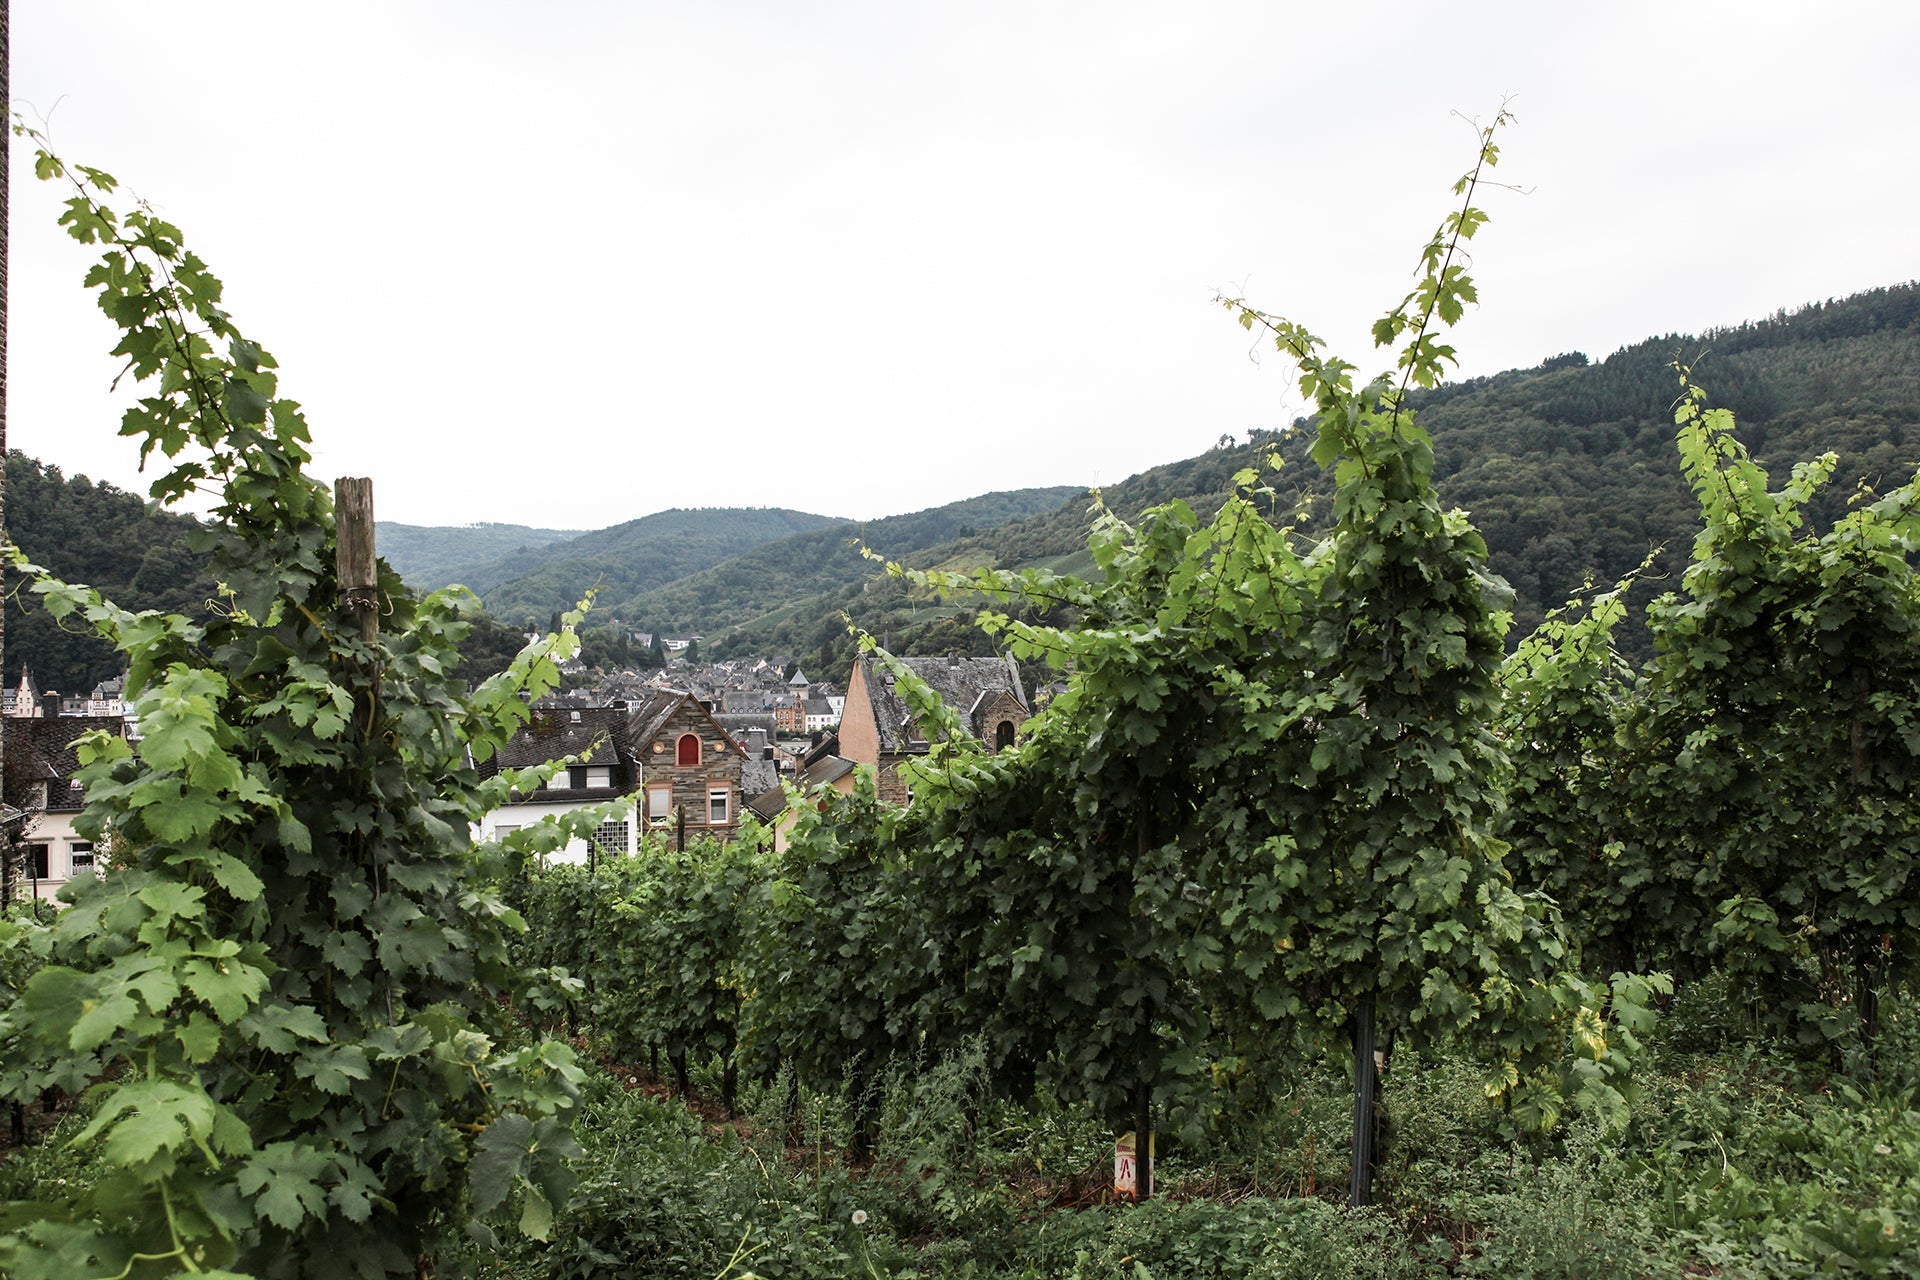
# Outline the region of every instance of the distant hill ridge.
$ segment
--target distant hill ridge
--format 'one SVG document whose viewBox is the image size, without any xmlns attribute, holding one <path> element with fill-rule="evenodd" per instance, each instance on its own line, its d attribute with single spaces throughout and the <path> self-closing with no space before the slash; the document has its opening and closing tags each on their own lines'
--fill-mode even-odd
<svg viewBox="0 0 1920 1280">
<path fill-rule="evenodd" d="M 69 476 L 16 450 L 5 459 L 6 536 L 32 561 L 66 581 L 91 585 L 124 608 L 199 615 L 215 592 L 205 555 L 191 546 L 201 527 L 195 518 L 151 508 L 138 496 L 78 474 Z M 9 567 L 5 570 L 5 687 L 15 687 L 23 665 L 31 669 L 38 690 L 80 695 L 123 671 L 123 658 L 112 646 L 70 620 L 62 626 L 40 604 L 40 598 L 22 589 L 22 578 Z"/>
<path fill-rule="evenodd" d="M 725 626 L 754 617 L 790 597 L 805 597 L 866 575 L 872 568 L 857 550 L 862 541 L 898 556 L 1056 507 L 1066 498 L 1084 491 L 1073 485 L 986 494 L 918 512 L 865 522 L 775 508 L 672 509 L 592 532 L 537 540 L 544 531 L 516 525 L 475 526 L 497 545 L 518 542 L 509 553 L 457 560 L 444 552 L 470 534 L 470 529 L 401 526 L 397 553 L 380 527 L 381 550 L 415 589 L 428 590 L 458 580 L 481 594 L 490 613 L 515 625 L 541 626 L 593 588 L 596 619 L 678 632 Z"/>
<path fill-rule="evenodd" d="M 1701 335 L 1670 334 L 1631 344 L 1596 363 L 1577 351 L 1551 357 L 1538 366 L 1449 384 L 1414 397 L 1418 420 L 1434 439 L 1437 485 L 1444 500 L 1466 509 L 1489 543 L 1490 565 L 1518 591 L 1512 639 L 1521 637 L 1586 581 L 1611 582 L 1635 568 L 1655 545 L 1667 548 L 1635 592 L 1637 602 L 1678 586 L 1675 576 L 1698 529 L 1697 506 L 1679 469 L 1671 412 L 1680 388 L 1672 362 L 1688 362 L 1714 402 L 1735 411 L 1742 438 L 1781 484 L 1794 464 L 1830 450 L 1840 455 L 1835 477 L 1808 509 L 1817 524 L 1837 519 L 1860 483 L 1883 490 L 1905 482 L 1920 465 L 1920 284 L 1907 282 Z M 960 609 L 935 605 L 892 583 L 870 581 L 783 604 L 722 638 L 712 652 L 796 652 L 812 673 L 835 679 L 851 662 L 840 611 L 905 654 L 984 646 Z M 1310 461 L 1311 425 L 1301 418 L 1282 431 L 1255 430 L 1237 443 L 1145 471 L 1102 491 L 1103 504 L 1126 519 L 1177 497 L 1208 514 L 1227 496 L 1236 471 L 1259 466 L 1276 516 L 1310 532 L 1327 509 L 1331 477 Z M 1088 500 L 1077 501 L 906 557 L 914 565 L 1046 567 L 1091 574 L 1085 545 L 1093 514 Z M 1629 648 L 1645 647 L 1636 604 L 1635 621 L 1620 637 Z M 1271 453 L 1284 462 L 1277 476 L 1264 468 Z"/>
<path fill-rule="evenodd" d="M 491 611 L 504 620 L 544 625 L 553 610 L 570 608 L 587 588 L 598 586 L 605 597 L 618 598 L 669 582 L 741 554 L 761 544 L 835 522 L 832 517 L 778 508 L 673 509 L 595 530 L 445 567 L 436 577 L 411 575 L 400 561 L 392 561 L 411 585 L 425 591 L 457 580 L 484 596 Z"/>
<path fill-rule="evenodd" d="M 1679 387 L 1669 362 L 1686 359 L 1716 402 L 1735 410 L 1744 439 L 1780 482 L 1793 464 L 1832 449 L 1841 457 L 1834 480 L 1808 508 L 1817 524 L 1840 516 L 1857 484 L 1890 489 L 1920 467 L 1920 285 L 1905 283 L 1694 336 L 1671 334 L 1632 344 L 1597 362 L 1578 352 L 1420 394 L 1413 403 L 1433 440 L 1442 497 L 1467 509 L 1489 543 L 1492 567 L 1517 588 L 1516 637 L 1589 577 L 1607 582 L 1636 566 L 1654 544 L 1670 548 L 1639 594 L 1678 586 L 1670 574 L 1695 533 L 1697 512 L 1675 457 L 1671 408 Z M 920 565 L 1043 565 L 1085 572 L 1089 502 L 1083 490 L 1057 487 L 994 495 L 864 524 L 771 508 L 665 512 L 592 533 L 485 524 L 454 529 L 382 524 L 380 549 L 416 588 L 465 580 L 510 622 L 540 624 L 598 582 L 598 615 L 648 629 L 705 634 L 708 654 L 790 652 L 816 677 L 843 677 L 849 659 L 842 611 L 904 653 L 986 649 L 968 610 L 921 599 L 859 557 L 855 541 Z M 196 611 L 208 597 L 203 558 L 186 547 L 193 520 L 147 509 L 135 495 L 60 474 L 19 453 L 8 456 L 7 532 L 35 560 L 72 579 L 91 582 L 128 607 Z M 1238 431 L 1245 440 L 1142 472 L 1102 491 L 1103 502 L 1126 519 L 1159 502 L 1182 497 L 1204 512 L 1226 495 L 1234 473 L 1277 452 L 1285 463 L 1271 484 L 1273 511 L 1310 531 L 1328 478 L 1306 458 L 1313 434 L 1299 421 L 1283 431 Z M 10 594 L 5 679 L 11 684 L 24 660 L 45 687 L 78 688 L 115 673 L 118 659 L 103 647 L 63 633 Z"/>
<path fill-rule="evenodd" d="M 536 528 L 516 524 L 485 522 L 459 526 L 423 526 L 379 520 L 376 524 L 376 541 L 380 552 L 409 583 L 426 591 L 471 579 L 480 568 L 504 558 L 579 536 L 586 531 Z"/>
<path fill-rule="evenodd" d="M 1086 491 L 1071 485 L 992 493 L 915 513 L 862 522 L 841 522 L 788 537 L 658 588 L 605 602 L 609 615 L 630 620 L 652 619 L 673 630 L 710 635 L 836 588 L 863 582 L 878 569 L 860 553 L 862 545 L 896 558 L 1060 507 L 1061 503 Z"/>
</svg>

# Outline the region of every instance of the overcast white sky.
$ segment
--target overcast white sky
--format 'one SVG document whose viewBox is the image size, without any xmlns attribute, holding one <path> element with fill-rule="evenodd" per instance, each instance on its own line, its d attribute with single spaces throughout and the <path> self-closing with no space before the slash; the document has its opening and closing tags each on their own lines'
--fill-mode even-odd
<svg viewBox="0 0 1920 1280">
<path fill-rule="evenodd" d="M 1482 304 L 1457 333 L 1467 376 L 1579 349 L 1597 357 L 1657 332 L 1692 331 L 1920 275 L 1920 3 L 1879 3 L 1203 3 L 623 2 L 11 0 L 15 107 L 46 115 L 67 158 L 107 169 L 173 219 L 227 284 L 230 311 L 283 365 L 283 389 L 307 406 L 320 476 L 373 475 L 380 518 L 433 525 L 490 520 L 591 529 L 673 506 L 769 505 L 872 518 L 1014 486 L 1108 483 L 1300 412 L 1285 365 L 1250 362 L 1248 338 L 1210 299 L 1227 289 L 1312 327 L 1367 368 L 1366 326 L 1399 298 L 1475 142 L 1453 111 L 1486 118 L 1513 95 L 1499 178 L 1527 192 L 1487 191 L 1492 221 L 1474 244 Z M 16 141 L 12 198 L 9 444 L 48 462 L 145 492 L 109 386 L 114 336 L 79 283 L 91 257 L 56 228 L 57 192 L 35 181 Z"/>
</svg>

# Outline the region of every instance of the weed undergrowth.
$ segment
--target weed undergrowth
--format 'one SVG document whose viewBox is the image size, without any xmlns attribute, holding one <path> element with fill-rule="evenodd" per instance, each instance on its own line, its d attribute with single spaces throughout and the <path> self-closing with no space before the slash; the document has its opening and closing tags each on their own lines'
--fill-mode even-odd
<svg viewBox="0 0 1920 1280">
<path fill-rule="evenodd" d="M 1541 1140 L 1515 1143 L 1507 1117 L 1485 1099 L 1483 1064 L 1449 1053 L 1399 1054 L 1386 1081 L 1375 1209 L 1345 1208 L 1350 1096 L 1335 1063 L 1312 1062 L 1283 1093 L 1239 1101 L 1231 1119 L 1178 1126 L 1162 1148 L 1156 1200 L 1136 1207 L 1111 1196 L 1112 1129 L 1095 1114 L 1042 1097 L 1017 1105 L 994 1095 L 978 1049 L 943 1058 L 896 1062 L 875 1074 L 867 1103 L 793 1087 L 788 1076 L 741 1081 L 736 1119 L 718 1107 L 718 1068 L 695 1063 L 689 1100 L 630 1064 L 595 1066 L 583 1088 L 578 1189 L 547 1244 L 518 1239 L 442 1260 L 447 1271 L 504 1280 L 842 1280 L 1267 1280 L 1423 1277 L 1613 1280 L 1688 1274 L 1754 1280 L 1810 1275 L 1920 1276 L 1920 1085 L 1912 1054 L 1913 1000 L 1888 1000 L 1875 1073 L 1843 1072 L 1747 1034 L 1721 992 L 1676 1001 L 1624 1131 L 1578 1115 Z M 94 1150 L 71 1143 L 88 1118 L 84 1099 L 54 1128 L 0 1162 L 0 1198 L 26 1199 L 98 1176 Z M 871 1112 L 880 1121 L 871 1163 L 849 1168 L 853 1116 Z"/>
</svg>

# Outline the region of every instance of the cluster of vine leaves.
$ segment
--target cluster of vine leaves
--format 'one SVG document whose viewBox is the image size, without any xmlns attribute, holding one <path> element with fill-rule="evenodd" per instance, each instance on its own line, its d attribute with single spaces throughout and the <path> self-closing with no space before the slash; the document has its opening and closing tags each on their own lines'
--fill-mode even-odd
<svg viewBox="0 0 1920 1280">
<path fill-rule="evenodd" d="M 587 865 L 558 865 L 515 885 L 509 895 L 520 903 L 529 928 L 516 952 L 527 969 L 592 975 L 592 984 L 564 1001 L 566 1014 L 586 1020 L 605 1036 L 609 1055 L 628 1064 L 664 1052 L 686 1086 L 689 1060 L 715 1055 L 732 1066 L 743 995 L 738 955 L 756 922 L 749 907 L 763 871 L 755 845 L 746 841 L 724 844 L 703 840 L 677 851 L 651 835 L 640 857 L 602 857 Z M 723 1081 L 727 1106 L 733 1105 L 730 1071 Z"/>
<path fill-rule="evenodd" d="M 1488 1089 L 1526 1130 L 1551 1126 L 1570 1096 L 1621 1117 L 1630 1054 L 1666 979 L 1622 974 L 1598 987 L 1578 977 L 1552 903 L 1514 891 L 1496 832 L 1504 758 L 1494 734 L 1509 590 L 1485 570 L 1486 545 L 1461 513 L 1443 509 L 1432 487 L 1433 450 L 1405 401 L 1410 387 L 1434 386 L 1454 351 L 1437 337 L 1475 297 L 1459 249 L 1487 219 L 1472 203 L 1475 186 L 1499 157 L 1493 138 L 1505 115 L 1483 130 L 1476 166 L 1455 187 L 1463 201 L 1423 250 L 1418 286 L 1374 328 L 1377 344 L 1397 347 L 1396 370 L 1356 389 L 1352 369 L 1299 324 L 1227 300 L 1243 327 L 1264 329 L 1299 366 L 1301 391 L 1317 406 L 1315 461 L 1336 471 L 1334 526 L 1306 548 L 1260 515 L 1254 472 L 1210 522 L 1178 502 L 1151 511 L 1135 529 L 1107 516 L 1091 542 L 1103 582 L 1083 585 L 1042 572 L 905 573 L 921 586 L 1024 603 L 1072 603 L 1080 622 L 1059 629 L 989 616 L 1019 658 L 1045 657 L 1072 676 L 1016 753 L 969 755 L 959 734 L 950 757 L 915 780 L 916 806 L 893 826 L 924 910 L 924 945 L 952 975 L 934 1006 L 965 1011 L 950 1021 L 981 1029 L 1011 1084 L 1040 1073 L 1055 1091 L 1119 1111 L 1143 1084 L 1173 1103 L 1219 1087 L 1266 1089 L 1301 1041 L 1339 1036 L 1363 1001 L 1375 1003 L 1390 1028 L 1418 1040 L 1471 1032 L 1493 1053 Z"/>
<path fill-rule="evenodd" d="M 1375 331 L 1382 344 L 1400 343 L 1398 371 L 1361 388 L 1304 328 L 1233 302 L 1242 324 L 1266 328 L 1302 368 L 1302 388 L 1320 409 L 1316 460 L 1337 470 L 1335 527 L 1307 548 L 1261 515 L 1257 474 L 1209 521 L 1178 501 L 1150 511 L 1135 528 L 1104 514 L 1090 543 L 1102 579 L 1089 583 L 1043 571 L 896 572 L 936 591 L 1074 611 L 1071 628 L 1020 622 L 1011 609 L 986 618 L 1019 657 L 1051 660 L 1069 681 L 1016 748 L 988 755 L 912 671 L 863 638 L 927 727 L 934 754 L 911 771 L 912 807 L 880 806 L 870 787 L 801 804 L 786 850 L 765 867 L 735 953 L 740 1049 L 757 1070 L 784 1059 L 822 1088 L 871 1072 L 887 1059 L 981 1043 L 1000 1089 L 1087 1101 L 1116 1117 L 1129 1114 L 1142 1090 L 1196 1122 L 1284 1079 L 1305 1045 L 1340 1037 L 1361 1001 L 1374 1002 L 1392 1029 L 1416 1040 L 1470 1033 L 1488 1048 L 1488 1095 L 1507 1104 L 1518 1130 L 1549 1128 L 1572 1098 L 1614 1120 L 1624 1118 L 1629 1062 L 1665 977 L 1618 974 L 1608 984 L 1581 979 L 1552 903 L 1514 890 L 1496 833 L 1505 758 L 1495 737 L 1507 589 L 1486 572 L 1484 541 L 1433 494 L 1431 446 L 1404 403 L 1408 385 L 1431 386 L 1453 352 L 1435 337 L 1474 295 L 1456 250 L 1486 219 L 1470 202 L 1474 182 L 1498 156 L 1488 127 L 1477 166 L 1456 189 L 1466 200 L 1424 252 L 1419 286 Z"/>
<path fill-rule="evenodd" d="M 163 503 L 199 488 L 217 495 L 207 535 L 221 592 L 206 621 L 128 611 L 22 564 L 45 608 L 114 642 L 129 662 L 127 689 L 143 733 L 137 744 L 95 733 L 80 744 L 88 806 L 78 828 L 115 850 L 111 875 L 76 879 L 53 922 L 0 921 L 0 949 L 30 951 L 37 969 L 0 1014 L 12 1096 L 50 1084 L 92 1089 L 93 1118 L 75 1142 L 98 1145 L 98 1180 L 5 1209 L 0 1269 L 20 1279 L 165 1275 L 345 1277 L 415 1274 L 451 1233 L 517 1208 L 519 1228 L 542 1237 L 567 1191 L 565 1118 L 580 1074 L 567 1047 L 547 1040 L 509 1049 L 502 996 L 516 985 L 506 939 L 521 923 L 490 885 L 532 852 L 590 828 L 595 813 L 476 852 L 469 824 L 552 766 L 481 780 L 475 770 L 526 718 L 529 696 L 554 687 L 573 629 L 530 645 L 506 672 L 470 691 L 450 674 L 474 601 L 452 593 L 415 601 L 383 565 L 379 638 L 364 642 L 334 580 L 332 496 L 304 473 L 309 435 L 298 404 L 280 395 L 273 360 L 221 310 L 221 285 L 173 227 L 142 205 L 120 216 L 102 202 L 116 187 L 107 173 L 65 164 L 40 143 L 36 175 L 73 186 L 61 221 L 78 241 L 103 247 L 86 280 L 122 336 L 114 352 L 149 390 L 124 416 L 120 431 L 165 463 L 151 494 Z"/>
<path fill-rule="evenodd" d="M 1514 771 L 1507 833 L 1524 874 L 1553 892 L 1592 935 L 1591 948 L 1621 965 L 1665 965 L 1685 979 L 1717 965 L 1734 979 L 1759 1023 L 1814 1046 L 1872 1045 L 1879 991 L 1915 977 L 1920 953 L 1920 814 L 1911 800 L 1920 782 L 1920 584 L 1912 564 L 1920 543 L 1920 476 L 1879 498 L 1862 491 L 1849 515 L 1821 534 L 1804 528 L 1801 511 L 1835 466 L 1832 454 L 1798 467 L 1779 491 L 1738 441 L 1726 410 L 1710 410 L 1686 369 L 1676 416 L 1680 456 L 1704 518 L 1680 592 L 1663 595 L 1648 608 L 1657 656 L 1637 673 L 1618 660 L 1608 637 L 1623 613 L 1619 588 L 1594 598 L 1577 620 L 1554 619 L 1512 659 L 1507 717 Z"/>
<path fill-rule="evenodd" d="M 1870 1020 L 1874 991 L 1915 974 L 1920 828 L 1911 799 L 1920 752 L 1920 600 L 1910 560 L 1920 541 L 1920 481 L 1870 500 L 1825 535 L 1803 532 L 1798 513 L 1832 465 L 1812 463 L 1776 493 L 1683 369 L 1677 443 L 1705 519 L 1683 587 L 1650 610 L 1659 656 L 1635 673 L 1611 646 L 1627 583 L 1558 612 L 1502 662 L 1508 591 L 1486 572 L 1483 540 L 1433 494 L 1431 446 L 1405 403 L 1410 387 L 1433 385 L 1453 352 L 1435 337 L 1474 296 L 1456 250 L 1485 221 L 1470 193 L 1496 153 L 1489 128 L 1463 204 L 1425 249 L 1419 286 L 1374 330 L 1381 344 L 1401 343 L 1395 371 L 1361 388 L 1305 328 L 1232 301 L 1233 313 L 1296 359 L 1319 416 L 1315 460 L 1337 471 L 1334 527 L 1312 543 L 1264 518 L 1254 471 L 1211 521 L 1175 501 L 1129 525 L 1103 513 L 1090 540 L 1099 581 L 1033 572 L 893 572 L 946 594 L 1074 615 L 1070 628 L 1022 622 L 1014 607 L 986 618 L 1018 657 L 1052 661 L 1068 681 L 1017 748 L 989 756 L 915 672 L 863 638 L 936 743 L 905 811 L 878 804 L 872 789 L 806 798 L 784 852 L 757 866 L 707 854 L 669 871 L 646 867 L 614 895 L 700 927 L 696 902 L 720 894 L 732 936 L 703 934 L 695 967 L 640 946 L 610 968 L 649 976 L 593 1007 L 604 1028 L 637 1044 L 730 1045 L 758 1072 L 784 1061 L 819 1088 L 855 1084 L 889 1058 L 983 1044 L 1000 1089 L 1083 1100 L 1122 1116 L 1145 1084 L 1175 1116 L 1201 1123 L 1264 1093 L 1293 1071 L 1303 1045 L 1337 1040 L 1363 1001 L 1403 1037 L 1477 1039 L 1489 1054 L 1488 1088 L 1522 1131 L 1548 1128 L 1570 1101 L 1624 1121 L 1632 1061 L 1671 969 L 1691 978 L 1719 966 L 1744 984 L 1762 1018 L 1822 1044 Z M 533 900 L 593 890 L 566 872 L 530 887 Z"/>
</svg>

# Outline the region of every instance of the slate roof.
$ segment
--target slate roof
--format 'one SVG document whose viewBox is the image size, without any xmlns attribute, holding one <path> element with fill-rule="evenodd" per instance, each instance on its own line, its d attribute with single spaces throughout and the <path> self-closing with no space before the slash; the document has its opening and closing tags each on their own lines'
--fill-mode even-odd
<svg viewBox="0 0 1920 1280">
<path fill-rule="evenodd" d="M 1017 667 L 1010 658 L 990 657 L 915 657 L 898 659 L 937 692 L 948 707 L 967 722 L 986 696 L 1004 689 L 1023 705 L 1027 705 Z M 925 751 L 927 745 L 904 700 L 898 696 L 884 666 L 863 656 L 865 683 L 874 711 L 881 753 L 912 753 Z"/>
<path fill-rule="evenodd" d="M 713 714 L 713 719 L 737 741 L 742 741 L 749 730 L 758 728 L 764 730 L 770 740 L 777 732 L 776 717 L 771 713 L 753 713 L 723 712 Z"/>
<path fill-rule="evenodd" d="M 815 786 L 833 783 L 858 768 L 855 762 L 833 754 L 812 756 L 809 766 L 801 770 L 793 781 L 804 790 L 810 790 Z M 785 791 L 774 781 L 763 790 L 758 790 L 743 776 L 743 793 L 754 797 L 747 802 L 747 807 L 764 821 L 770 821 L 786 808 L 787 802 Z"/>
<path fill-rule="evenodd" d="M 641 751 L 655 739 L 684 702 L 692 700 L 696 708 L 719 728 L 737 750 L 741 750 L 730 732 L 719 724 L 719 718 L 702 707 L 699 699 L 687 691 L 666 689 L 654 691 L 650 696 L 634 704 L 630 713 L 631 734 L 630 739 L 636 751 Z"/>
<path fill-rule="evenodd" d="M 519 768 L 542 763 L 564 756 L 579 754 L 581 764 L 613 764 L 632 761 L 632 751 L 626 736 L 626 712 L 613 708 L 536 709 L 527 724 L 521 727 L 481 772 L 489 776 L 503 768 Z"/>
<path fill-rule="evenodd" d="M 545 710 L 560 709 L 590 709 L 597 708 L 601 701 L 597 694 L 582 689 L 549 693 L 538 700 L 535 704 L 537 708 Z"/>
<path fill-rule="evenodd" d="M 693 696 L 687 690 L 657 689 L 633 703 L 629 712 L 632 730 L 631 740 L 640 747 L 652 742 L 683 701 Z"/>
<path fill-rule="evenodd" d="M 15 806 L 28 807 L 34 783 L 47 783 L 46 810 L 50 812 L 76 812 L 85 805 L 80 788 L 70 780 L 80 766 L 73 742 L 91 730 L 104 730 L 117 736 L 125 736 L 125 718 L 117 716 L 65 716 L 50 718 L 15 718 L 5 726 L 5 800 Z"/>
<path fill-rule="evenodd" d="M 536 708 L 531 717 L 493 757 L 478 767 L 482 777 L 492 777 L 504 769 L 516 769 L 545 763 L 563 756 L 578 755 L 577 764 L 613 766 L 612 787 L 575 787 L 559 792 L 540 792 L 547 800 L 584 801 L 614 798 L 629 791 L 636 767 L 628 727 L 628 712 L 616 707 L 577 708 Z"/>
<path fill-rule="evenodd" d="M 799 781 L 808 788 L 821 784 L 833 782 L 853 771 L 857 766 L 855 762 L 836 755 L 828 755 L 813 762 L 802 772 Z"/>
<path fill-rule="evenodd" d="M 774 761 L 750 759 L 741 767 L 740 794 L 744 796 L 759 796 L 770 790 L 778 790 L 778 771 Z"/>
<path fill-rule="evenodd" d="M 786 808 L 786 797 L 783 789 L 775 787 L 754 795 L 745 802 L 747 809 L 763 822 L 770 822 Z"/>
</svg>

